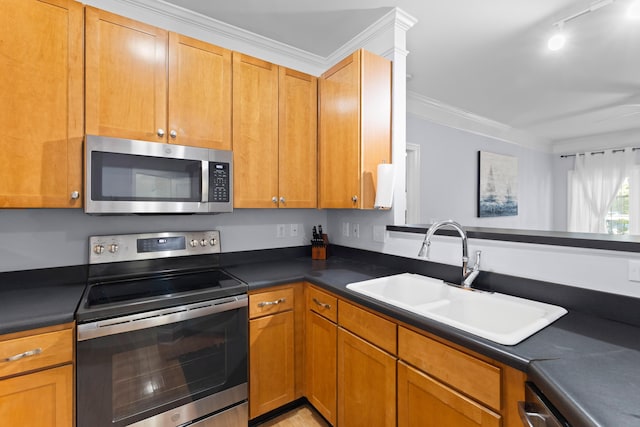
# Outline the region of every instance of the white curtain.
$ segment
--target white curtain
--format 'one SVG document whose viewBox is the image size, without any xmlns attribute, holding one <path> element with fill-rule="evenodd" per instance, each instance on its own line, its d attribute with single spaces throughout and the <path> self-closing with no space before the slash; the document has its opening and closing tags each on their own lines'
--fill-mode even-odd
<svg viewBox="0 0 640 427">
<path fill-rule="evenodd" d="M 634 235 L 640 235 L 640 167 L 633 165 L 629 174 L 629 234 Z"/>
<path fill-rule="evenodd" d="M 574 172 L 569 176 L 569 208 L 568 231 L 581 232 L 606 233 L 605 219 L 611 205 L 621 185 L 630 172 L 633 161 L 633 150 L 629 148 L 622 151 L 606 150 L 603 154 L 587 152 L 582 155 L 576 155 Z"/>
</svg>

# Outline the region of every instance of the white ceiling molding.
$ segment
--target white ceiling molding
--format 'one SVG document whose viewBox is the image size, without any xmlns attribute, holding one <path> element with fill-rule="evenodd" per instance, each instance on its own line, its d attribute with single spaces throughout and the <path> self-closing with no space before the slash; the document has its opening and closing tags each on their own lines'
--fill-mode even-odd
<svg viewBox="0 0 640 427">
<path fill-rule="evenodd" d="M 544 152 L 552 152 L 551 141 L 533 135 L 500 122 L 463 110 L 411 91 L 407 91 L 407 112 L 432 122 L 475 134 L 500 140 Z"/>
<path fill-rule="evenodd" d="M 636 129 L 613 132 L 568 139 L 554 141 L 553 150 L 553 154 L 572 154 L 580 152 L 622 148 L 629 147 L 640 147 L 640 135 Z"/>
<path fill-rule="evenodd" d="M 317 76 L 354 51 L 362 47 L 381 55 L 388 52 L 399 32 L 402 35 L 418 21 L 397 7 L 393 9 L 342 46 L 327 57 L 323 57 L 265 37 L 224 22 L 160 0 L 84 0 L 85 4 L 147 23 L 162 28 L 202 40 L 210 43 Z"/>
<path fill-rule="evenodd" d="M 176 32 L 226 48 L 314 75 L 319 75 L 329 67 L 325 58 L 240 28 L 160 0 L 84 0 L 85 4 L 89 5 L 172 31 Z"/>
<path fill-rule="evenodd" d="M 386 14 L 331 54 L 326 59 L 329 67 L 335 64 L 358 49 L 364 48 L 376 54 L 387 58 L 393 54 L 393 50 L 398 46 L 402 46 L 402 50 L 405 56 L 408 52 L 403 48 L 406 46 L 406 32 L 417 23 L 416 19 L 398 7 L 392 9 Z M 391 50 L 388 46 L 392 46 Z"/>
</svg>

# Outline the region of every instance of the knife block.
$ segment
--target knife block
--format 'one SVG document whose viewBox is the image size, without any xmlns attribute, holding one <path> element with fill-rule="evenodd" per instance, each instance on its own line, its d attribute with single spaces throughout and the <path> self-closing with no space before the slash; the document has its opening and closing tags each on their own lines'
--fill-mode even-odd
<svg viewBox="0 0 640 427">
<path fill-rule="evenodd" d="M 327 259 L 328 238 L 327 234 L 322 234 L 322 240 L 312 240 L 312 260 L 323 260 Z"/>
</svg>

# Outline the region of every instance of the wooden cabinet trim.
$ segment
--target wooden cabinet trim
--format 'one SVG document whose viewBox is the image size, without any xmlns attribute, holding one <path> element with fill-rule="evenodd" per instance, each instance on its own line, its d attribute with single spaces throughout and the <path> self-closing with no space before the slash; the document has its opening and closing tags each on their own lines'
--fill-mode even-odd
<svg viewBox="0 0 640 427">
<path fill-rule="evenodd" d="M 249 294 L 249 315 L 250 319 L 275 314 L 293 309 L 295 301 L 294 300 L 294 288 L 292 287 L 283 288 L 270 290 Z"/>
<path fill-rule="evenodd" d="M 306 352 L 305 356 L 306 364 L 306 390 L 305 394 L 310 403 L 334 426 L 337 418 L 337 332 L 337 325 L 314 311 L 308 310 L 305 333 L 306 337 Z"/>
<path fill-rule="evenodd" d="M 30 374 L 0 380 L 0 399 L 3 403 L 0 407 L 0 419 L 4 425 L 12 426 L 37 425 L 55 427 L 68 427 L 74 425 L 74 418 L 73 414 L 74 402 L 73 367 L 69 365 L 53 368 Z"/>
<path fill-rule="evenodd" d="M 338 307 L 337 302 L 338 298 L 309 285 L 307 289 L 307 304 L 308 310 L 312 311 L 328 319 L 333 323 L 337 323 L 337 313 Z"/>
<path fill-rule="evenodd" d="M 394 355 L 397 354 L 397 326 L 396 324 L 370 312 L 360 308 L 343 300 L 339 300 L 338 305 L 338 321 L 339 325 L 377 346 Z"/>
<path fill-rule="evenodd" d="M 501 416 L 496 413 L 485 408 L 472 400 L 425 374 L 400 361 L 398 361 L 398 427 L 410 427 L 414 425 L 422 425 L 426 427 L 435 427 L 443 425 L 450 426 L 459 425 L 485 427 L 501 427 Z M 420 420 L 413 418 L 425 413 L 425 411 L 437 412 L 436 416 L 444 418 L 437 420 L 438 424 L 418 424 Z M 424 405 L 434 400 L 438 401 L 448 412 L 437 411 L 437 409 L 428 405 Z M 431 396 L 432 399 L 420 401 L 415 394 L 420 391 L 423 396 Z"/>
<path fill-rule="evenodd" d="M 398 333 L 398 350 L 399 358 L 406 361 L 419 369 L 496 410 L 501 410 L 501 369 L 455 349 L 402 327 L 400 327 Z"/>
<path fill-rule="evenodd" d="M 0 341 L 0 362 L 0 377 L 5 377 L 72 362 L 73 358 L 74 338 L 72 329 L 64 329 L 62 330 Z M 16 357 L 15 361 L 4 361 L 6 358 Z M 27 352 L 39 351 L 34 354 L 27 354 Z"/>
<path fill-rule="evenodd" d="M 168 138 L 169 143 L 214 149 L 232 150 L 232 72 L 231 51 L 218 46 L 173 32 L 169 32 L 168 57 L 168 106 L 167 133 L 175 131 L 178 136 Z"/>
</svg>

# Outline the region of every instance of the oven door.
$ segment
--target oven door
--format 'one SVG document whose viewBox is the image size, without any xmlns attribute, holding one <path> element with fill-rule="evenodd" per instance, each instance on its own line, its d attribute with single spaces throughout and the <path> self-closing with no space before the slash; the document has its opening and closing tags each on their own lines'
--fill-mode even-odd
<svg viewBox="0 0 640 427">
<path fill-rule="evenodd" d="M 99 321 L 78 326 L 77 361 L 77 425 L 97 427 L 105 426 L 150 425 L 177 426 L 211 415 L 219 411 L 224 412 L 234 405 L 245 403 L 247 398 L 247 298 L 243 295 Z"/>
</svg>

